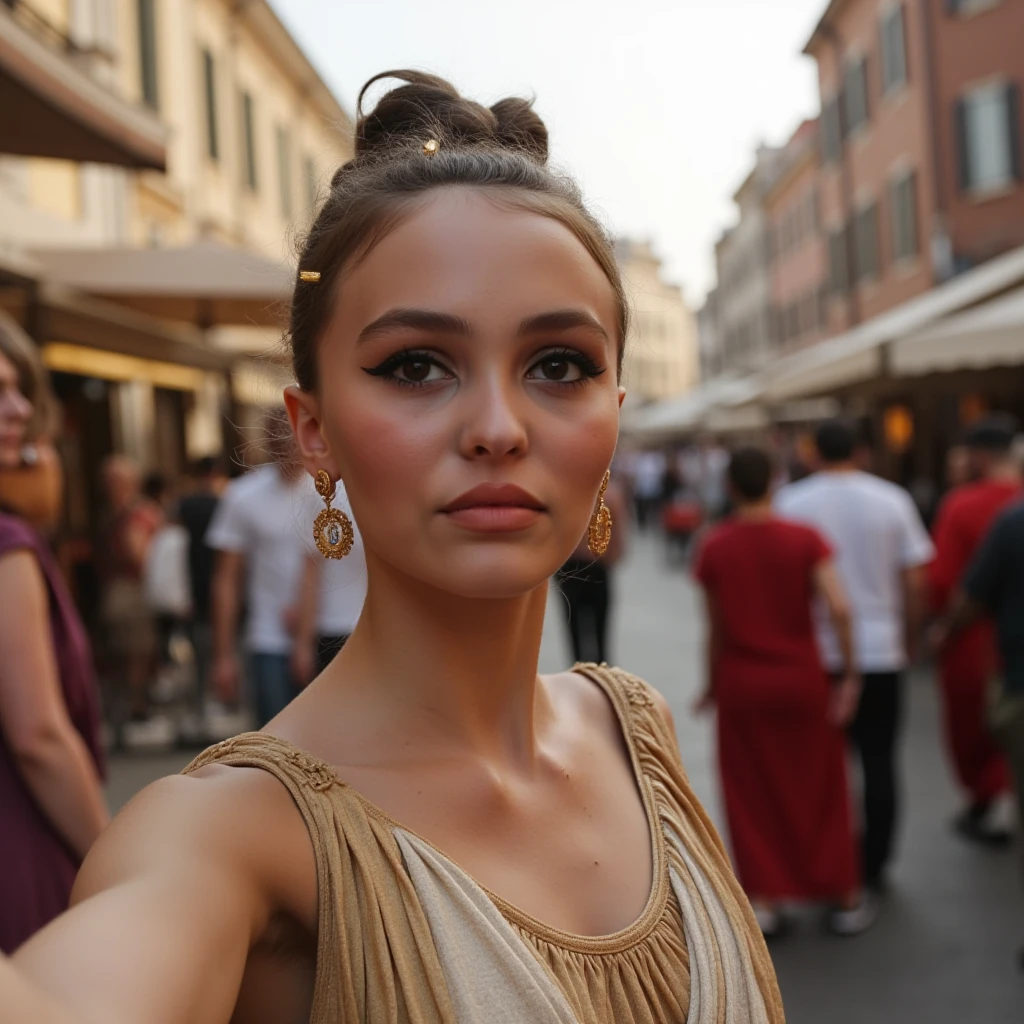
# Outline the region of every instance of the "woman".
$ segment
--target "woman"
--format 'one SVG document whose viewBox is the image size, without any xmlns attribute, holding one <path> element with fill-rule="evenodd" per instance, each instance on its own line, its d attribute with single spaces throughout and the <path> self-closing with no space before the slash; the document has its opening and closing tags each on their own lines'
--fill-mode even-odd
<svg viewBox="0 0 1024 1024">
<path fill-rule="evenodd" d="M 526 101 L 507 99 L 488 109 L 464 99 L 442 80 L 402 71 L 403 82 L 357 123 L 355 158 L 339 172 L 302 252 L 290 330 L 297 384 L 285 393 L 299 450 L 326 497 L 341 478 L 364 541 L 369 576 L 365 608 L 350 639 L 324 672 L 263 730 L 212 747 L 181 776 L 151 786 L 110 828 L 80 874 L 74 910 L 0 969 L 0 998 L 8 1021 L 60 1020 L 399 1022 L 781 1022 L 781 1003 L 763 941 L 710 825 L 686 784 L 664 702 L 634 676 L 593 666 L 545 678 L 536 674 L 548 583 L 592 520 L 598 551 L 607 539 L 596 495 L 615 451 L 625 307 L 610 245 L 568 182 L 546 170 L 547 132 Z M 323 550 L 339 556 L 352 540 L 344 517 L 325 508 L 316 530 Z"/>
<path fill-rule="evenodd" d="M 67 908 L 78 865 L 108 821 L 101 786 L 98 700 L 85 633 L 48 548 L 26 518 L 0 510 L 0 950 L 9 952 Z M 32 343 L 12 320 L 0 315 L 0 477 L 25 478 L 22 450 L 42 430 L 50 406 L 44 375 Z M 29 488 L 29 504 L 40 519 L 50 519 L 33 486 Z"/>
<path fill-rule="evenodd" d="M 828 546 L 815 530 L 774 517 L 771 505 L 772 460 L 762 451 L 748 447 L 733 455 L 727 472 L 735 516 L 706 536 L 695 571 L 706 592 L 709 619 L 709 686 L 697 708 L 717 707 L 719 760 L 725 806 L 737 872 L 766 936 L 780 932 L 779 904 L 795 901 L 827 902 L 836 906 L 829 920 L 833 930 L 844 935 L 863 931 L 873 920 L 873 908 L 861 898 L 847 784 L 843 730 L 855 711 L 859 686 L 853 667 L 850 617 Z M 817 594 L 828 607 L 848 669 L 833 690 L 820 661 L 812 621 L 812 602 Z"/>
<path fill-rule="evenodd" d="M 608 642 L 607 637 L 609 612 L 612 601 L 612 568 L 621 558 L 624 552 L 627 523 L 626 503 L 615 480 L 611 478 L 604 493 L 604 500 L 610 512 L 613 529 L 608 548 L 601 557 L 595 558 L 588 545 L 588 538 L 584 537 L 557 575 L 558 585 L 567 605 L 567 622 L 574 661 L 604 663 L 607 659 Z"/>
</svg>

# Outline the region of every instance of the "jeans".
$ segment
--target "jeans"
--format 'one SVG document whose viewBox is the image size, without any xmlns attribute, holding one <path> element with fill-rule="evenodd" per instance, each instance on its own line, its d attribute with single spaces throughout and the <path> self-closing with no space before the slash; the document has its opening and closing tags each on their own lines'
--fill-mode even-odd
<svg viewBox="0 0 1024 1024">
<path fill-rule="evenodd" d="M 902 674 L 898 672 L 864 673 L 862 695 L 856 716 L 849 729 L 849 737 L 861 760 L 863 777 L 863 873 L 867 884 L 879 883 L 892 854 L 898 811 L 898 786 L 896 776 L 896 745 L 902 717 Z"/>
<path fill-rule="evenodd" d="M 297 692 L 293 680 L 290 654 L 285 654 L 252 652 L 249 659 L 250 675 L 250 686 L 256 720 L 256 729 L 260 729 L 285 708 Z"/>
<path fill-rule="evenodd" d="M 338 634 L 336 635 L 321 635 L 317 637 L 316 648 L 316 674 L 320 675 L 324 671 L 348 640 L 350 634 Z"/>
<path fill-rule="evenodd" d="M 994 691 L 989 716 L 989 722 L 993 733 L 1005 752 L 1010 765 L 1016 797 L 1019 820 L 1024 823 L 1024 693 L 1008 692 L 998 683 L 993 687 Z M 1018 836 L 1018 842 L 1022 868 L 1024 868 L 1024 839 Z"/>
</svg>

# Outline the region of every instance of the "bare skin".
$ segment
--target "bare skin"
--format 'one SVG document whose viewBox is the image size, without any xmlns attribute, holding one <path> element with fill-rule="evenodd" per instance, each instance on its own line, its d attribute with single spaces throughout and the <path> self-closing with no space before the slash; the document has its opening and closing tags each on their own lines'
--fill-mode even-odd
<svg viewBox="0 0 1024 1024">
<path fill-rule="evenodd" d="M 617 332 L 613 290 L 574 235 L 554 220 L 501 208 L 468 189 L 434 194 L 345 275 L 339 303 L 317 351 L 322 384 L 315 395 L 290 389 L 286 398 L 305 467 L 343 478 L 366 546 L 369 586 L 363 614 L 351 639 L 325 672 L 265 729 L 331 763 L 358 792 L 448 855 L 487 888 L 549 925 L 586 936 L 617 932 L 639 918 L 652 888 L 651 836 L 620 728 L 604 694 L 583 676 L 536 674 L 548 581 L 583 534 L 615 445 L 621 391 L 616 380 Z M 26 945 L 11 964 L 0 960 L 2 1021 L 123 1024 L 255 1024 L 306 1020 L 312 992 L 317 911 L 313 847 L 285 789 L 258 770 L 213 766 L 188 777 L 163 780 L 140 795 L 101 838 L 80 877 L 73 910 Z M 529 491 L 543 508 L 517 529 L 480 531 L 444 509 L 480 483 L 516 485 Z M 362 372 L 405 350 L 429 352 L 394 369 L 391 378 Z M 397 316 L 395 310 L 426 310 L 449 318 Z"/>
</svg>

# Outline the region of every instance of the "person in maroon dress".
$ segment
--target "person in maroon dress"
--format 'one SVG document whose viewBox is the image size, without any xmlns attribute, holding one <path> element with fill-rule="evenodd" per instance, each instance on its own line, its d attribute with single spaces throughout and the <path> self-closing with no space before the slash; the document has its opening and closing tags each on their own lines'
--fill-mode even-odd
<svg viewBox="0 0 1024 1024">
<path fill-rule="evenodd" d="M 109 819 L 101 788 L 103 760 L 99 737 L 99 704 L 85 632 L 48 547 L 31 524 L 8 509 L 0 510 L 0 950 L 8 954 L 67 907 L 79 863 Z M 40 425 L 48 398 L 44 377 L 34 346 L 13 321 L 0 315 L 0 473 L 23 473 L 23 450 Z"/>
<path fill-rule="evenodd" d="M 957 830 L 968 839 L 991 844 L 1007 844 L 1011 837 L 1007 822 L 999 818 L 1011 810 L 1011 778 L 1006 758 L 988 727 L 986 712 L 991 682 L 998 670 L 994 632 L 990 620 L 980 619 L 956 635 L 941 653 L 939 673 L 943 703 L 946 744 L 956 775 L 969 801 L 954 823 Z M 934 527 L 935 559 L 928 568 L 932 609 L 938 615 L 948 615 L 956 592 L 990 528 L 1001 512 L 1022 495 L 1021 471 L 1011 452 L 1017 426 L 1012 417 L 995 415 L 971 426 L 964 439 L 971 481 L 954 488 L 941 503 Z"/>
<path fill-rule="evenodd" d="M 709 683 L 697 709 L 717 708 L 718 756 L 727 821 L 737 873 L 766 935 L 777 934 L 783 924 L 779 907 L 795 901 L 830 904 L 829 926 L 839 934 L 857 934 L 871 925 L 875 911 L 869 899 L 862 895 L 857 850 L 851 819 L 843 730 L 856 709 L 860 683 L 853 665 L 850 614 L 826 541 L 813 529 L 775 517 L 771 504 L 772 462 L 759 448 L 738 450 L 729 465 L 729 483 L 736 514 L 706 536 L 698 557 L 695 574 L 705 590 L 709 625 L 708 656 Z M 822 598 L 835 626 L 847 668 L 839 684 L 831 684 L 819 657 L 811 609 L 816 596 Z"/>
</svg>

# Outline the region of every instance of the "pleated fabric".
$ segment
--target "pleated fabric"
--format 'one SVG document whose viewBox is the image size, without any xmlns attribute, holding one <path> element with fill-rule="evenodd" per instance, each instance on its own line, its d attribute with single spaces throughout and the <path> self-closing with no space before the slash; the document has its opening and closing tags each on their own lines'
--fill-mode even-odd
<svg viewBox="0 0 1024 1024">
<path fill-rule="evenodd" d="M 262 733 L 244 734 L 211 747 L 185 768 L 185 774 L 212 763 L 259 768 L 271 773 L 288 789 L 309 831 L 316 858 L 319 895 L 318 955 L 311 1024 L 636 1024 L 782 1024 L 784 1013 L 771 961 L 747 901 L 730 868 L 721 840 L 689 788 L 671 731 L 655 707 L 650 688 L 635 676 L 605 666 L 579 665 L 575 668 L 601 686 L 611 700 L 623 729 L 651 830 L 654 881 L 647 905 L 636 923 L 612 936 L 577 936 L 548 927 L 489 892 L 426 840 L 407 829 L 339 779 L 333 767 L 282 740 Z"/>
</svg>

